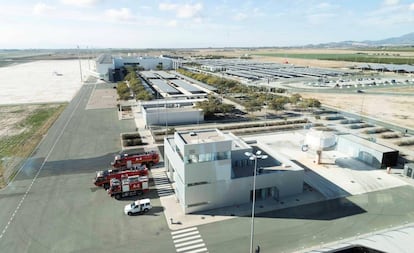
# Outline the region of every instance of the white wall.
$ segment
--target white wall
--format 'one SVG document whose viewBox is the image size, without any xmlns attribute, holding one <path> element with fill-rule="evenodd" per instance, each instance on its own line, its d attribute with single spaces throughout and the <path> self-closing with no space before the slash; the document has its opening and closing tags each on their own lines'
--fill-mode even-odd
<svg viewBox="0 0 414 253">
<path fill-rule="evenodd" d="M 170 125 L 185 124 L 190 124 L 199 123 L 204 121 L 204 115 L 202 111 L 194 109 L 193 111 L 185 110 L 181 111 L 170 108 L 165 109 L 163 106 L 158 109 L 153 109 L 149 111 L 142 108 L 141 109 L 144 121 L 147 126 L 152 125 L 166 125 L 166 123 Z"/>
<path fill-rule="evenodd" d="M 347 139 L 340 136 L 339 135 L 337 146 L 337 150 L 351 157 L 359 160 L 372 166 L 376 168 L 381 168 L 381 165 L 383 157 L 383 153 L 379 151 L 352 141 Z"/>
<path fill-rule="evenodd" d="M 212 209 L 220 207 L 249 203 L 250 201 L 250 195 L 253 188 L 253 177 L 244 177 L 226 181 L 218 181 L 212 184 L 189 187 L 186 188 L 186 204 L 198 203 L 203 202 L 207 202 L 210 204 L 206 205 L 185 208 L 185 212 L 188 213 Z M 256 180 L 256 189 L 268 188 L 276 186 L 279 189 L 279 198 L 295 195 L 302 193 L 303 189 L 304 171 L 282 171 L 273 173 L 257 175 Z"/>
</svg>

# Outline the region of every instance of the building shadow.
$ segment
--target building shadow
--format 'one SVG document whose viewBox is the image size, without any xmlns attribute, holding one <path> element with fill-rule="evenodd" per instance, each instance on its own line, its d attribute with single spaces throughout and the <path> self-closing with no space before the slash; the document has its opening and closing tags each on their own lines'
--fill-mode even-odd
<svg viewBox="0 0 414 253">
<path fill-rule="evenodd" d="M 269 218 L 278 218 L 297 219 L 320 220 L 332 220 L 351 216 L 361 214 L 367 211 L 355 204 L 351 201 L 346 198 L 339 198 L 335 199 L 329 200 L 287 208 L 273 211 L 256 214 L 256 217 Z"/>
</svg>

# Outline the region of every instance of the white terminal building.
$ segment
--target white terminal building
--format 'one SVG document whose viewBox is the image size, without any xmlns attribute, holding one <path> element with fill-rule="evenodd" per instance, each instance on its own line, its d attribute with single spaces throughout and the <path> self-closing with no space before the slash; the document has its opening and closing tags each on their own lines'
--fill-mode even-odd
<svg viewBox="0 0 414 253">
<path fill-rule="evenodd" d="M 253 191 L 254 160 L 250 160 L 244 153 L 249 152 L 254 152 L 261 150 L 269 156 L 266 160 L 257 159 L 256 189 L 256 200 L 262 200 L 272 198 L 276 200 L 288 196 L 299 194 L 303 191 L 304 171 L 301 167 L 282 155 L 278 154 L 271 150 L 264 150 L 265 146 L 258 143 L 248 144 L 241 139 L 230 133 L 224 133 L 217 129 L 176 132 L 173 137 L 164 138 L 164 154 L 165 167 L 170 180 L 175 182 L 176 197 L 185 213 L 190 213 L 222 207 L 248 203 L 252 201 Z"/>
<path fill-rule="evenodd" d="M 109 81 L 113 81 L 114 70 L 127 66 L 133 66 L 140 67 L 145 70 L 164 69 L 175 69 L 182 63 L 178 60 L 162 56 L 157 57 L 145 56 L 128 56 L 124 57 L 118 56 L 114 56 L 107 54 L 101 54 L 96 60 L 96 65 L 95 74 L 100 78 Z"/>
</svg>

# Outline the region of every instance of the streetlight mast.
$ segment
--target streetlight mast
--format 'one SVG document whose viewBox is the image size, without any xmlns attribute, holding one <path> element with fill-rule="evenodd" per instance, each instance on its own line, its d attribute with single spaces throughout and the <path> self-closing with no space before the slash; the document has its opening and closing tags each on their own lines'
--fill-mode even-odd
<svg viewBox="0 0 414 253">
<path fill-rule="evenodd" d="M 246 152 L 245 151 L 245 155 L 249 157 L 250 160 L 254 160 L 255 161 L 254 166 L 253 183 L 253 187 L 252 206 L 251 225 L 251 229 L 250 248 L 250 253 L 253 253 L 253 249 L 254 229 L 254 225 L 255 207 L 256 183 L 257 163 L 257 159 L 265 159 L 269 156 L 265 155 L 262 155 L 262 151 L 258 150 L 256 153 Z"/>
</svg>

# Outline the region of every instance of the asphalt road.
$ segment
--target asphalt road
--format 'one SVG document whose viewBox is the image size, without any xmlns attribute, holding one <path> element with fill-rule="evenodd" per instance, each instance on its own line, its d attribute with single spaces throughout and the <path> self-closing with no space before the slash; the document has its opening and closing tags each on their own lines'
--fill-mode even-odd
<svg viewBox="0 0 414 253">
<path fill-rule="evenodd" d="M 0 252 L 142 252 L 176 252 L 175 247 L 155 189 L 146 196 L 152 199 L 153 209 L 147 214 L 139 216 L 129 217 L 123 214 L 123 206 L 132 200 L 116 201 L 108 196 L 104 190 L 93 186 L 92 181 L 95 171 L 107 167 L 114 154 L 120 150 L 119 136 L 120 132 L 136 130 L 133 121 L 118 121 L 115 109 L 84 110 L 94 85 L 85 85 L 52 127 L 47 135 L 12 183 L 7 188 L 0 191 Z M 414 221 L 414 188 L 410 186 L 396 188 L 270 212 L 257 215 L 255 222 L 255 245 L 260 245 L 262 252 L 291 252 L 321 245 L 346 238 L 373 232 Z M 250 217 L 240 217 L 234 219 L 198 226 L 199 231 L 209 252 L 248 252 L 250 233 Z"/>
<path fill-rule="evenodd" d="M 314 247 L 319 248 L 323 245 L 348 238 L 360 237 L 393 227 L 414 222 L 414 188 L 410 186 L 396 188 L 327 201 L 279 210 L 256 215 L 255 222 L 255 228 L 254 245 L 260 245 L 261 252 L 305 252 Z M 210 252 L 248 252 L 250 244 L 250 217 L 227 220 L 202 226 L 198 228 Z"/>
<path fill-rule="evenodd" d="M 123 214 L 123 208 L 132 199 L 120 201 L 110 198 L 103 189 L 94 187 L 92 180 L 96 170 L 107 168 L 114 154 L 120 151 L 119 132 L 136 130 L 133 121 L 118 121 L 116 109 L 84 110 L 94 85 L 84 85 L 79 92 L 49 131 L 47 135 L 12 183 L 0 192 L 0 252 L 161 252 L 171 252 L 174 248 L 168 227 L 155 191 L 150 192 L 147 196 L 153 199 L 153 208 L 147 215 L 128 217 Z"/>
</svg>

